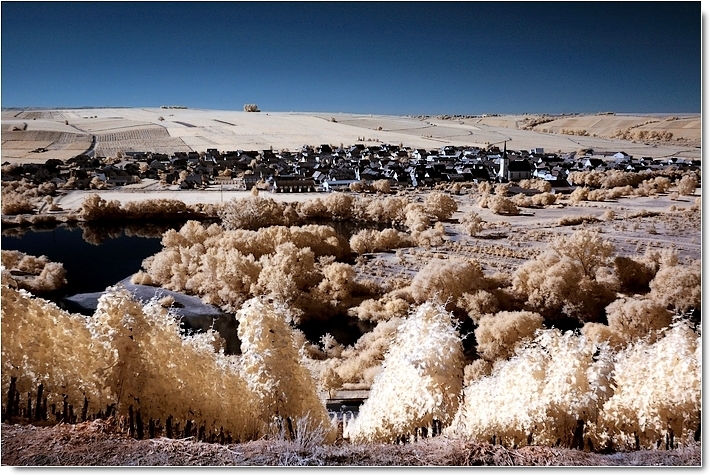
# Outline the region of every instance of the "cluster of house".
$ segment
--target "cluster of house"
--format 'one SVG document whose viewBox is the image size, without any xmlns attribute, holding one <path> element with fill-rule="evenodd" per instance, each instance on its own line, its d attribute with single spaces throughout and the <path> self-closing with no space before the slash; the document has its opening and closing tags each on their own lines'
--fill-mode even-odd
<svg viewBox="0 0 710 475">
<path fill-rule="evenodd" d="M 442 182 L 518 181 L 523 179 L 538 178 L 550 181 L 554 189 L 569 189 L 568 174 L 573 171 L 617 169 L 627 171 L 658 170 L 670 166 L 680 169 L 700 169 L 700 161 L 677 158 L 654 160 L 648 157 L 636 159 L 622 151 L 615 152 L 547 153 L 541 148 L 515 151 L 497 147 L 445 146 L 439 149 L 427 150 L 387 144 L 368 146 L 361 144 L 336 148 L 325 144 L 315 147 L 305 145 L 299 150 L 223 151 L 208 149 L 204 152 L 176 152 L 171 155 L 146 152 L 126 152 L 121 160 L 108 165 L 100 158 L 81 155 L 65 161 L 50 159 L 43 165 L 25 165 L 3 173 L 3 181 L 29 175 L 35 182 L 54 181 L 60 186 L 72 177 L 76 188 L 88 188 L 94 177 L 110 185 L 123 185 L 139 182 L 143 179 L 156 179 L 188 189 L 218 184 L 250 190 L 255 184 L 274 192 L 301 192 L 346 190 L 352 182 L 389 180 L 394 188 L 432 186 Z"/>
</svg>

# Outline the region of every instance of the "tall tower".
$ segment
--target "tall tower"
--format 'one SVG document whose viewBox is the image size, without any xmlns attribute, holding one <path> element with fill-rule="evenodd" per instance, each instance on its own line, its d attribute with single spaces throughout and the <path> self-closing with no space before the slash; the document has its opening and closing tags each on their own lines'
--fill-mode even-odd
<svg viewBox="0 0 710 475">
<path fill-rule="evenodd" d="M 507 179 L 508 169 L 508 162 L 507 151 L 506 144 L 507 146 L 507 142 L 508 141 L 504 142 L 504 149 L 502 157 L 500 160 L 500 164 L 498 176 L 502 179 Z"/>
</svg>

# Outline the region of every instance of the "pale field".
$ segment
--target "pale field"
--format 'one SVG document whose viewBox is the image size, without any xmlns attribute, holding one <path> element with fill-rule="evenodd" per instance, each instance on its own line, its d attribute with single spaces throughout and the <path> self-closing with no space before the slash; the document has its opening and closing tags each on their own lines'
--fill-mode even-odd
<svg viewBox="0 0 710 475">
<path fill-rule="evenodd" d="M 541 147 L 550 152 L 570 152 L 589 147 L 602 151 L 624 151 L 634 156 L 700 158 L 700 115 L 684 116 L 672 121 L 662 116 L 588 116 L 564 118 L 536 127 L 536 131 L 516 130 L 526 116 L 516 115 L 457 120 L 361 114 L 278 112 L 247 113 L 238 111 L 192 109 L 118 108 L 39 111 L 2 111 L 2 160 L 23 163 L 42 163 L 49 158 L 67 159 L 90 147 L 90 135 L 96 135 L 96 149 L 101 154 L 112 156 L 118 151 L 148 151 L 166 153 L 178 151 L 203 151 L 211 147 L 223 151 L 235 150 L 298 149 L 304 145 L 351 145 L 355 143 L 374 145 L 379 143 L 400 144 L 414 148 L 437 149 L 446 145 L 465 145 L 482 147 L 507 141 L 508 150 Z M 640 130 L 670 131 L 681 140 L 660 144 L 635 142 L 605 138 L 618 129 L 637 125 Z M 585 129 L 593 136 L 585 137 L 539 132 L 543 128 L 558 130 L 562 128 Z M 73 140 L 56 140 L 49 136 L 37 140 L 36 134 L 43 131 L 76 134 Z M 38 146 L 52 150 L 44 153 L 29 153 Z M 27 131 L 11 132 L 11 127 L 25 125 Z"/>
</svg>

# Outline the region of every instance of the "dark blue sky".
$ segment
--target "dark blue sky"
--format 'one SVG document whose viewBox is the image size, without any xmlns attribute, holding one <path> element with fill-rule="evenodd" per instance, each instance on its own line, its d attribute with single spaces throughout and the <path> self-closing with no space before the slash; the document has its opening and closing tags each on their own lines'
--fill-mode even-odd
<svg viewBox="0 0 710 475">
<path fill-rule="evenodd" d="M 166 105 L 241 110 L 244 103 L 257 103 L 263 111 L 318 111 L 387 114 L 446 114 L 602 112 L 701 112 L 701 2 L 456 2 L 334 3 L 170 2 L 2 2 L 1 98 L 3 107 L 157 106 Z"/>
</svg>

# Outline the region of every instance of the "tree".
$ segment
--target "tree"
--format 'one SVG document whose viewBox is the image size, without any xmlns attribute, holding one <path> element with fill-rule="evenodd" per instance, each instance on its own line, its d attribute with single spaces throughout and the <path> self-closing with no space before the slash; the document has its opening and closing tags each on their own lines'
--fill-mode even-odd
<svg viewBox="0 0 710 475">
<path fill-rule="evenodd" d="M 274 423 L 273 417 L 289 418 L 294 426 L 297 419 L 308 419 L 311 426 L 309 430 L 326 429 L 329 434 L 333 432 L 325 405 L 318 397 L 315 382 L 306 368 L 302 365 L 299 350 L 295 345 L 294 335 L 289 323 L 289 313 L 286 308 L 262 298 L 253 298 L 245 303 L 237 313 L 239 338 L 241 342 L 243 371 L 249 387 L 255 394 L 257 402 L 252 408 L 259 413 L 263 423 Z"/>
<path fill-rule="evenodd" d="M 485 315 L 480 318 L 475 333 L 477 344 L 477 352 L 485 359 L 491 361 L 508 358 L 513 355 L 516 345 L 526 339 L 531 339 L 537 330 L 542 328 L 543 318 L 540 314 L 526 311 L 520 311 L 508 312 L 504 311 L 496 314 Z"/>
<path fill-rule="evenodd" d="M 582 229 L 569 236 L 559 236 L 552 241 L 551 247 L 555 252 L 561 256 L 568 257 L 581 266 L 583 274 L 590 278 L 594 278 L 599 267 L 606 265 L 608 260 L 614 251 L 614 247 L 612 243 L 601 238 L 598 231 L 586 229 Z"/>
<path fill-rule="evenodd" d="M 422 305 L 398 327 L 393 343 L 385 355 L 382 371 L 376 378 L 372 386 L 370 396 L 360 408 L 359 416 L 350 432 L 354 443 L 368 442 L 394 442 L 398 437 L 413 434 L 417 428 L 449 423 L 456 412 L 462 387 L 464 362 L 462 345 L 453 315 L 437 304 L 427 302 Z"/>
</svg>

